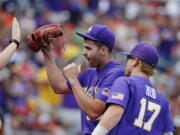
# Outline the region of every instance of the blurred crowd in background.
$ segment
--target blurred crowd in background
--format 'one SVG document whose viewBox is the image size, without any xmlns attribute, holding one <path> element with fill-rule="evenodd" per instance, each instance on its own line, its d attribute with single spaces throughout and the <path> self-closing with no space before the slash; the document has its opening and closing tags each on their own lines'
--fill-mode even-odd
<svg viewBox="0 0 180 135">
<path fill-rule="evenodd" d="M 83 64 L 83 69 L 87 68 L 86 62 L 81 54 L 83 47 L 83 40 L 74 33 L 77 31 L 85 32 L 91 24 L 97 23 L 105 25 L 112 29 L 116 36 L 116 47 L 113 53 L 116 60 L 120 63 L 124 64 L 126 60 L 124 56 L 121 55 L 117 52 L 124 51 L 129 51 L 137 42 L 144 41 L 151 42 L 159 50 L 160 58 L 157 69 L 157 74 L 151 79 L 155 85 L 170 101 L 170 109 L 175 128 L 175 135 L 180 135 L 180 11 L 180 0 L 0 0 L 0 50 L 7 46 L 10 38 L 12 20 L 13 16 L 17 17 L 20 23 L 22 36 L 21 45 L 7 66 L 0 70 L 0 114 L 4 124 L 3 129 L 4 135 L 80 135 L 80 111 L 72 95 L 58 95 L 53 92 L 48 82 L 41 52 L 35 53 L 30 50 L 26 44 L 26 36 L 34 30 L 43 25 L 51 23 L 59 24 L 63 25 L 65 34 L 64 36 L 65 50 L 61 49 L 55 49 L 54 52 L 58 66 L 62 67 L 73 61 Z"/>
</svg>

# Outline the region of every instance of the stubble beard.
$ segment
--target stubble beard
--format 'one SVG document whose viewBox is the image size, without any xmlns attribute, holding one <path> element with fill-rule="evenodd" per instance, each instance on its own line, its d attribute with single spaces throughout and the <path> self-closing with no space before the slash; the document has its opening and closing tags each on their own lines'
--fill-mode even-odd
<svg viewBox="0 0 180 135">
<path fill-rule="evenodd" d="M 89 67 L 94 68 L 98 67 L 97 66 L 97 64 L 93 63 L 89 63 L 91 62 L 88 63 Z"/>
<path fill-rule="evenodd" d="M 90 62 L 89 60 L 88 63 L 89 67 L 94 68 L 99 68 L 97 67 L 101 64 L 99 62 L 95 57 L 92 61 L 92 58 Z"/>
</svg>

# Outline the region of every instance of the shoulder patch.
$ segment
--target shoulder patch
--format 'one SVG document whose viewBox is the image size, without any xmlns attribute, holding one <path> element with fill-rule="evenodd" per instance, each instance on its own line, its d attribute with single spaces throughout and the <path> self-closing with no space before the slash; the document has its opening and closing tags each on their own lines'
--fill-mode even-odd
<svg viewBox="0 0 180 135">
<path fill-rule="evenodd" d="M 109 89 L 108 88 L 104 88 L 102 91 L 102 95 L 107 96 L 109 95 Z"/>
</svg>

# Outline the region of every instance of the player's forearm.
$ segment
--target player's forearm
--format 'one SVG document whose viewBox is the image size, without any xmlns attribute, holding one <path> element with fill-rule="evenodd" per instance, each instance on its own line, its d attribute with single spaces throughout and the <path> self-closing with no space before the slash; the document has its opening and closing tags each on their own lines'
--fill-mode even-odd
<svg viewBox="0 0 180 135">
<path fill-rule="evenodd" d="M 117 125 L 117 124 L 120 120 L 123 114 L 124 110 L 122 107 L 114 104 L 113 104 L 110 106 L 109 107 L 103 115 L 103 116 L 98 124 L 99 126 L 96 127 L 93 132 L 92 135 L 105 135 L 106 132 L 110 130 Z M 99 128 L 100 126 L 103 130 L 101 133 L 101 129 L 100 131 Z"/>
<path fill-rule="evenodd" d="M 69 90 L 68 89 L 68 88 L 66 84 L 66 80 L 63 75 L 59 68 L 58 68 L 52 55 L 46 55 L 44 54 L 45 65 L 47 72 L 47 74 L 49 82 L 53 89 L 55 93 L 62 94 L 69 93 L 73 93 Z"/>
<path fill-rule="evenodd" d="M 12 43 L 8 45 L 0 54 L 0 68 L 1 68 L 8 63 L 9 60 L 16 50 L 17 46 L 17 44 L 16 43 Z"/>
<path fill-rule="evenodd" d="M 124 109 L 119 106 L 115 105 L 111 105 L 106 111 L 103 115 L 103 116 L 100 121 L 96 127 L 93 131 L 91 135 L 104 135 L 110 131 L 120 120 L 124 111 Z"/>
<path fill-rule="evenodd" d="M 91 98 L 91 97 L 87 95 L 87 94 L 83 89 L 78 80 L 73 80 L 75 81 L 69 83 L 71 83 L 72 90 L 77 102 L 79 106 L 86 114 L 90 119 L 96 119 L 101 115 L 105 108 L 105 103 L 99 100 Z"/>
</svg>

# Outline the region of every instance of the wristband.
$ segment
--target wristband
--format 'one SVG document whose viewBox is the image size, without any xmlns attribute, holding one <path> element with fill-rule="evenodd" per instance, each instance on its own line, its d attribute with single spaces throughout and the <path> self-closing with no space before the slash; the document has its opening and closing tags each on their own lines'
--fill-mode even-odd
<svg viewBox="0 0 180 135">
<path fill-rule="evenodd" d="M 17 49 L 19 47 L 20 43 L 20 42 L 15 39 L 12 39 L 8 42 L 10 43 L 14 42 L 17 46 Z"/>
<path fill-rule="evenodd" d="M 96 128 L 94 130 L 91 135 L 105 135 L 108 131 L 108 130 L 99 124 L 98 124 Z"/>
</svg>

